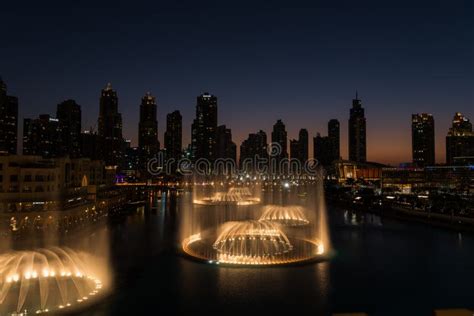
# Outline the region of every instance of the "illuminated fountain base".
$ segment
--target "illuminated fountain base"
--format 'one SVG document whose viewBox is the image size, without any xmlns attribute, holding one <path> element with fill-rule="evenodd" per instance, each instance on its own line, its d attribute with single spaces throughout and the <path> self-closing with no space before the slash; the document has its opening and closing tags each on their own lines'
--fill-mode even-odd
<svg viewBox="0 0 474 316">
<path fill-rule="evenodd" d="M 256 266 L 269 265 L 285 265 L 325 259 L 325 252 L 323 244 L 316 240 L 310 240 L 288 235 L 276 224 L 269 221 L 253 221 L 228 222 L 223 224 L 219 230 L 210 230 L 197 234 L 191 236 L 183 241 L 182 246 L 183 251 L 188 255 L 194 258 L 211 263 L 219 264 L 240 265 L 252 265 Z"/>
<path fill-rule="evenodd" d="M 100 296 L 103 286 L 101 279 L 93 270 L 96 266 L 91 262 L 90 258 L 66 248 L 52 248 L 33 251 L 18 251 L 0 255 L 0 315 L 17 315 L 50 313 L 55 314 L 85 305 L 94 301 Z"/>
<path fill-rule="evenodd" d="M 260 203 L 260 199 L 253 196 L 248 188 L 231 188 L 226 192 L 218 192 L 209 197 L 198 199 L 194 199 L 193 202 L 194 204 L 205 205 L 254 205 Z"/>
</svg>

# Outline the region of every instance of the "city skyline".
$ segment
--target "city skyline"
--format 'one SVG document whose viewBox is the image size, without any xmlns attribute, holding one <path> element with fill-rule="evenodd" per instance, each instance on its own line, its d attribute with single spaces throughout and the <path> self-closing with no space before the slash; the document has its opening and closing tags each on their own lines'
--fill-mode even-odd
<svg viewBox="0 0 474 316">
<path fill-rule="evenodd" d="M 300 128 L 306 128 L 311 136 L 324 131 L 328 119 L 337 118 L 341 123 L 341 155 L 347 158 L 347 109 L 357 89 L 366 111 L 368 160 L 394 163 L 411 161 L 410 118 L 413 113 L 432 113 L 436 122 L 436 162 L 445 162 L 445 138 L 454 112 L 460 112 L 472 119 L 474 99 L 471 84 L 474 78 L 472 37 L 471 2 L 439 3 L 424 1 L 415 7 L 409 2 L 398 2 L 388 5 L 369 0 L 366 5 L 349 3 L 333 4 L 319 2 L 286 4 L 274 3 L 274 8 L 255 3 L 249 11 L 245 6 L 228 8 L 223 4 L 215 3 L 186 5 L 169 3 L 138 4 L 132 7 L 118 1 L 111 7 L 105 4 L 92 10 L 86 2 L 67 7 L 59 2 L 46 8 L 39 4 L 24 7 L 14 3 L 5 4 L 0 22 L 6 31 L 3 40 L 8 44 L 1 53 L 0 64 L 1 74 L 9 87 L 9 95 L 19 96 L 19 123 L 26 117 L 36 117 L 42 113 L 54 113 L 56 104 L 71 98 L 83 107 L 83 127 L 96 126 L 99 91 L 108 81 L 112 83 L 120 98 L 120 110 L 124 118 L 124 135 L 136 145 L 138 141 L 138 106 L 141 98 L 147 90 L 157 97 L 160 141 L 163 145 L 166 114 L 179 109 L 183 117 L 183 126 L 187 128 L 194 118 L 194 97 L 207 90 L 220 98 L 220 123 L 232 129 L 234 140 L 238 145 L 254 130 L 262 129 L 269 133 L 276 119 L 282 119 L 288 127 L 288 136 L 296 139 Z M 190 143 L 190 132 L 184 131 L 183 144 Z M 150 19 L 143 21 L 142 12 L 150 12 Z M 18 24 L 17 20 L 28 20 L 27 24 Z"/>
<path fill-rule="evenodd" d="M 446 163 L 446 144 L 448 132 L 450 131 L 452 121 L 449 120 L 450 123 L 447 132 L 443 135 L 438 135 L 436 131 L 438 129 L 439 122 L 434 118 L 437 124 L 435 124 L 435 163 Z M 348 123 L 346 123 L 346 129 L 339 129 L 340 141 L 339 147 L 341 158 L 349 160 L 349 144 L 347 134 L 348 132 Z M 162 126 L 163 131 L 161 134 L 159 128 L 157 145 L 165 144 L 165 136 L 167 116 L 177 111 L 181 111 L 181 109 L 177 109 L 171 112 L 163 114 L 165 115 L 164 123 L 160 124 L 159 105 L 153 96 L 153 101 L 155 104 L 157 115 L 158 127 Z M 397 161 L 393 160 L 391 161 L 387 155 L 383 156 L 379 159 L 372 159 L 368 158 L 367 161 L 376 161 L 389 164 L 390 165 L 396 165 L 402 163 L 411 162 L 413 157 L 413 141 L 411 138 L 408 145 L 409 156 L 404 160 Z M 191 146 L 192 123 L 187 128 L 184 124 L 182 135 L 182 149 L 185 150 L 187 145 Z M 139 142 L 140 125 L 137 121 L 136 131 L 137 137 L 129 137 L 125 132 L 122 139 L 127 140 L 131 140 L 129 144 L 133 147 L 140 147 Z M 304 127 L 299 128 L 296 136 L 291 135 L 288 130 L 294 130 L 295 127 L 286 127 L 286 123 L 285 127 L 287 131 L 287 154 L 290 154 L 291 139 L 297 139 L 301 130 L 301 129 L 308 130 L 308 128 Z M 118 100 L 118 107 L 116 111 L 120 114 L 121 111 L 120 106 L 120 99 L 119 92 L 114 89 L 111 83 L 107 83 L 104 89 L 102 89 L 102 94 L 106 91 L 112 91 L 115 93 Z M 24 139 L 22 143 L 22 140 L 24 124 L 19 124 L 18 129 L 18 140 L 19 138 L 18 150 L 21 154 L 24 144 Z M 239 147 L 252 132 L 251 129 L 247 135 L 244 129 L 242 136 L 238 135 L 243 139 L 237 139 L 233 137 L 232 141 Z M 89 127 L 84 124 L 84 120 L 82 119 L 82 131 L 92 131 L 99 133 L 97 121 L 95 127 Z M 314 145 L 312 141 L 308 143 L 308 155 L 310 158 L 314 158 Z M 337 122 L 344 127 L 344 121 L 348 121 L 351 115 L 348 115 L 347 119 L 332 118 L 326 119 L 326 124 L 333 120 L 342 121 L 342 123 Z M 364 105 L 356 90 L 355 96 L 352 100 L 352 107 L 355 103 Z M 324 126 L 323 129 L 319 130 L 314 134 L 308 133 L 310 137 L 320 137 L 318 136 L 326 134 L 330 131 L 324 132 Z M 148 96 L 152 97 L 150 92 L 146 92 L 145 97 L 141 97 L 141 102 L 137 110 L 140 114 L 140 107 L 143 106 L 143 100 Z M 220 118 L 222 114 L 222 106 L 220 101 L 218 101 L 217 113 L 218 112 L 217 116 Z M 133 130 L 126 121 L 121 124 L 124 130 Z M 75 99 L 65 99 L 58 104 L 61 105 L 70 102 L 75 102 Z M 43 113 L 46 111 L 42 111 L 38 116 L 44 115 L 48 115 L 54 118 L 54 116 L 48 113 Z M 216 125 L 226 125 L 225 123 L 218 120 Z M 366 136 L 366 142 L 370 145 L 370 136 Z M 208 91 L 197 96 L 198 98 L 204 95 L 209 95 Z M 285 122 L 285 118 L 274 120 L 278 122 L 281 121 Z M 465 118 L 469 119 L 469 115 L 462 113 Z M 370 146 L 367 144 L 367 152 L 370 152 Z M 237 152 L 237 157 L 240 157 L 240 149 Z M 186 134 L 190 134 L 188 142 L 187 139 Z M 24 118 L 25 122 L 32 118 Z M 442 138 L 438 146 L 438 138 Z M 19 106 L 19 112 L 21 112 L 21 103 Z M 24 122 L 19 116 L 20 123 Z M 461 112 L 454 112 L 454 116 Z M 98 102 L 98 107 L 100 110 L 100 102 Z M 415 115 L 417 113 L 412 113 L 411 116 Z M 370 126 L 370 121 L 366 124 Z M 365 110 L 364 106 L 361 110 Z M 220 100 L 219 96 L 216 96 Z M 258 127 L 256 128 L 260 129 L 262 128 Z"/>
</svg>

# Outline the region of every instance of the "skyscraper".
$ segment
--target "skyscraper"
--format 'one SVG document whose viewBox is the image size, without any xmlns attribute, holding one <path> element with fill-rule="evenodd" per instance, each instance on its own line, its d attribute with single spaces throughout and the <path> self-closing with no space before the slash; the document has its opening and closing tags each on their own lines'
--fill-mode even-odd
<svg viewBox="0 0 474 316">
<path fill-rule="evenodd" d="M 308 159 L 308 149 L 309 151 L 308 142 L 309 142 L 308 138 L 309 138 L 307 129 L 300 129 L 299 133 L 300 153 L 300 159 L 303 166 Z"/>
<path fill-rule="evenodd" d="M 240 156 L 239 167 L 249 172 L 256 171 L 252 168 L 256 165 L 257 159 L 266 158 L 268 157 L 268 153 L 267 148 L 268 147 L 267 140 L 267 136 L 264 131 L 260 130 L 259 132 L 249 134 L 248 138 L 241 143 L 240 150 Z"/>
<path fill-rule="evenodd" d="M 299 161 L 301 166 L 305 166 L 304 165 L 308 159 L 308 131 L 305 129 L 300 129 L 299 134 L 298 140 L 294 139 L 290 141 L 290 153 L 291 159 L 295 159 Z"/>
<path fill-rule="evenodd" d="M 0 153 L 17 154 L 18 121 L 18 100 L 16 97 L 7 95 L 7 87 L 0 77 Z"/>
<path fill-rule="evenodd" d="M 61 151 L 61 155 L 65 156 L 67 155 L 72 158 L 76 158 L 80 156 L 81 144 L 80 136 L 81 132 L 81 109 L 79 105 L 73 100 L 66 100 L 57 105 L 57 112 L 56 116 L 59 121 L 59 127 L 61 131 L 61 140 L 62 146 Z"/>
<path fill-rule="evenodd" d="M 435 165 L 435 141 L 434 120 L 432 114 L 422 113 L 420 114 L 412 114 L 412 151 L 413 163 L 419 167 L 423 167 L 429 165 Z"/>
<path fill-rule="evenodd" d="M 41 156 L 45 158 L 54 158 L 63 156 L 63 152 L 61 151 L 62 145 L 61 131 L 59 125 L 59 120 L 47 114 L 41 114 L 38 119 L 32 119 L 26 118 L 24 119 L 23 134 L 23 155 L 32 155 Z"/>
<path fill-rule="evenodd" d="M 182 117 L 179 110 L 174 112 L 167 114 L 167 118 L 166 131 L 164 137 L 165 146 L 167 159 L 173 159 L 178 162 L 182 155 Z"/>
<path fill-rule="evenodd" d="M 330 119 L 328 123 L 328 136 L 330 140 L 331 144 L 331 157 L 332 161 L 337 160 L 340 158 L 340 124 L 338 120 L 336 119 Z"/>
<path fill-rule="evenodd" d="M 462 114 L 458 112 L 456 112 L 452 122 L 452 126 L 449 131 L 446 137 L 446 163 L 450 165 L 455 164 L 455 157 L 461 158 L 472 157 L 474 158 L 474 133 L 472 128 L 472 124 L 467 117 Z"/>
<path fill-rule="evenodd" d="M 231 159 L 236 162 L 236 144 L 232 140 L 232 136 L 231 129 L 226 128 L 226 125 L 220 125 L 217 129 L 217 158 Z"/>
<path fill-rule="evenodd" d="M 361 105 L 361 101 L 358 97 L 358 95 L 356 92 L 356 98 L 352 100 L 352 107 L 350 110 L 350 114 L 348 130 L 349 142 L 349 160 L 357 162 L 366 162 L 366 121 L 364 108 Z"/>
<path fill-rule="evenodd" d="M 99 116 L 98 121 L 98 135 L 103 138 L 102 144 L 103 146 L 103 158 L 107 166 L 108 165 L 113 165 L 117 166 L 121 163 L 123 154 L 122 151 L 123 147 L 122 126 L 122 117 L 118 110 L 118 99 L 116 91 L 112 89 L 112 87 L 110 83 L 101 91 Z"/>
<path fill-rule="evenodd" d="M 321 136 L 320 133 L 317 133 L 317 136 L 313 138 L 313 145 L 314 159 L 316 159 L 320 165 L 325 167 L 329 167 L 334 160 L 333 153 L 333 144 L 332 139 L 328 136 Z"/>
<path fill-rule="evenodd" d="M 156 98 L 149 93 L 147 93 L 142 99 L 140 107 L 139 130 L 139 136 L 138 143 L 140 159 L 140 167 L 143 172 L 146 170 L 148 161 L 152 158 L 156 157 L 159 151 L 158 132 L 157 111 Z"/>
<path fill-rule="evenodd" d="M 217 97 L 205 92 L 205 93 L 197 97 L 196 113 L 196 117 L 193 122 L 192 127 L 192 143 L 193 159 L 205 158 L 213 161 L 217 155 L 216 141 L 217 143 L 217 124 L 218 118 Z"/>
<path fill-rule="evenodd" d="M 282 159 L 288 158 L 287 143 L 287 133 L 286 128 L 283 122 L 279 119 L 273 126 L 273 130 L 271 135 L 272 143 L 272 150 L 271 148 L 272 156 L 272 161 L 273 165 L 272 168 L 272 172 L 285 173 L 286 170 L 283 170 L 279 167 L 283 166 L 281 164 Z"/>
<path fill-rule="evenodd" d="M 86 130 L 80 134 L 81 150 L 81 157 L 88 158 L 92 160 L 101 160 L 103 156 L 103 148 L 102 144 L 104 139 L 101 137 L 91 129 L 92 130 Z"/>
</svg>

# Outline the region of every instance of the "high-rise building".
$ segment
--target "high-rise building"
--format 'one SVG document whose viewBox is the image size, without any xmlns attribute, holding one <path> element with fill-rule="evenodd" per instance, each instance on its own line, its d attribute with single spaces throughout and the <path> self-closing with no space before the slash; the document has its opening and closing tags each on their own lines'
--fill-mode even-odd
<svg viewBox="0 0 474 316">
<path fill-rule="evenodd" d="M 0 77 L 0 153 L 17 154 L 18 123 L 18 100 L 16 97 L 7 95 L 7 87 Z"/>
<path fill-rule="evenodd" d="M 277 120 L 273 127 L 273 130 L 271 136 L 272 141 L 272 145 L 271 153 L 272 151 L 271 164 L 271 171 L 278 173 L 285 173 L 287 172 L 280 167 L 284 167 L 281 162 L 283 159 L 288 158 L 287 143 L 287 133 L 286 128 L 282 120 Z"/>
<path fill-rule="evenodd" d="M 167 159 L 174 159 L 176 163 L 179 161 L 182 156 L 182 117 L 179 110 L 168 114 L 167 113 L 166 133 L 165 131 L 164 139 Z"/>
<path fill-rule="evenodd" d="M 323 166 L 327 168 L 331 166 L 333 162 L 340 159 L 340 127 L 338 119 L 331 119 L 328 123 L 328 136 L 322 136 L 317 132 L 317 136 L 313 138 L 313 150 L 314 158 Z"/>
<path fill-rule="evenodd" d="M 106 164 L 110 166 L 112 165 L 118 166 L 122 161 L 123 154 L 122 152 L 123 148 L 122 125 L 122 117 L 118 110 L 118 99 L 116 91 L 112 89 L 110 82 L 101 92 L 100 103 L 100 108 L 98 122 L 98 133 L 101 138 L 102 136 L 103 154 L 103 158 Z"/>
<path fill-rule="evenodd" d="M 334 160 L 338 160 L 340 157 L 340 124 L 338 120 L 336 119 L 330 119 L 328 123 L 328 136 L 331 142 L 331 159 Z"/>
<path fill-rule="evenodd" d="M 268 158 L 268 153 L 267 149 L 268 147 L 267 140 L 267 136 L 264 131 L 260 130 L 259 132 L 250 134 L 247 139 L 243 141 L 240 147 L 240 156 L 239 167 L 242 169 L 247 169 L 244 171 L 255 171 L 253 167 L 256 166 L 257 159 Z"/>
<path fill-rule="evenodd" d="M 217 97 L 205 92 L 205 93 L 197 97 L 196 113 L 196 117 L 193 122 L 192 127 L 192 143 L 193 159 L 195 160 L 200 158 L 204 158 L 213 161 L 217 155 L 217 124 L 218 118 Z"/>
<path fill-rule="evenodd" d="M 349 142 L 349 160 L 357 162 L 366 162 L 366 123 L 365 112 L 357 93 L 356 94 L 356 98 L 352 100 L 352 107 L 350 110 L 350 114 L 348 130 Z"/>
<path fill-rule="evenodd" d="M 300 161 L 300 157 L 301 149 L 300 143 L 298 139 L 290 139 L 290 155 L 291 159 L 296 159 L 294 160 Z"/>
<path fill-rule="evenodd" d="M 333 153 L 333 140 L 328 136 L 321 136 L 320 133 L 317 133 L 317 136 L 313 138 L 313 147 L 314 159 L 316 159 L 320 165 L 325 167 L 329 167 L 334 160 Z"/>
<path fill-rule="evenodd" d="M 81 157 L 88 158 L 92 160 L 102 160 L 103 154 L 103 148 L 102 144 L 104 139 L 101 137 L 91 129 L 92 130 L 86 130 L 80 134 L 81 152 Z"/>
<path fill-rule="evenodd" d="M 309 145 L 308 147 L 309 138 L 307 129 L 300 129 L 299 133 L 299 137 L 300 151 L 299 157 L 302 164 L 303 165 L 308 159 L 308 155 Z"/>
<path fill-rule="evenodd" d="M 157 112 L 157 106 L 155 97 L 148 93 L 142 98 L 140 107 L 139 130 L 139 135 L 138 144 L 141 163 L 140 162 L 140 167 L 143 172 L 146 170 L 147 163 L 151 158 L 155 158 L 159 151 L 158 131 Z"/>
<path fill-rule="evenodd" d="M 435 133 L 434 120 L 432 114 L 422 113 L 420 114 L 412 114 L 412 152 L 413 162 L 417 167 L 422 167 L 435 164 Z"/>
<path fill-rule="evenodd" d="M 68 156 L 71 158 L 76 158 L 80 157 L 81 142 L 80 138 L 81 130 L 81 107 L 73 100 L 66 100 L 57 105 L 57 111 L 56 116 L 59 121 L 59 127 L 61 131 L 61 140 L 62 144 L 61 153 L 62 156 Z"/>
<path fill-rule="evenodd" d="M 232 136 L 231 129 L 227 128 L 226 129 L 226 125 L 220 125 L 217 129 L 217 158 L 231 159 L 236 162 L 236 144 L 232 140 Z"/>
<path fill-rule="evenodd" d="M 59 120 L 57 118 L 53 118 L 47 114 L 41 114 L 38 119 L 32 119 L 26 118 L 24 119 L 23 134 L 23 155 L 32 155 L 41 156 L 45 158 L 54 158 L 61 157 L 63 153 L 61 152 L 62 144 L 62 136 L 59 124 Z"/>
<path fill-rule="evenodd" d="M 297 140 L 296 139 L 290 140 L 290 153 L 291 159 L 295 159 L 299 161 L 301 166 L 305 166 L 304 165 L 308 159 L 308 131 L 305 129 L 300 129 L 299 134 L 299 136 Z"/>
<path fill-rule="evenodd" d="M 455 164 L 455 158 L 462 158 L 464 159 L 470 157 L 474 158 L 474 133 L 472 128 L 472 124 L 467 117 L 457 111 L 453 119 L 452 126 L 449 131 L 446 137 L 446 162 L 449 166 Z"/>
</svg>

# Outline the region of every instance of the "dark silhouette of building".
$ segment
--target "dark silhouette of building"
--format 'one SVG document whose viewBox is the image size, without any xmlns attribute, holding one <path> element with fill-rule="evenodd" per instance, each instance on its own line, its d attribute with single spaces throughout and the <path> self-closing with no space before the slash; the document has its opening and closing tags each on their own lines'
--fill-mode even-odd
<svg viewBox="0 0 474 316">
<path fill-rule="evenodd" d="M 314 158 L 323 166 L 328 170 L 329 170 L 333 162 L 340 159 L 340 127 L 338 119 L 331 119 L 328 123 L 328 136 L 322 136 L 317 132 L 317 136 L 313 138 L 313 150 Z"/>
<path fill-rule="evenodd" d="M 300 129 L 299 134 L 299 136 L 297 140 L 296 139 L 290 140 L 290 153 L 291 159 L 295 159 L 300 162 L 300 166 L 304 166 L 304 165 L 308 159 L 308 131 L 305 129 Z"/>
<path fill-rule="evenodd" d="M 267 149 L 268 147 L 267 140 L 267 136 L 264 131 L 260 130 L 259 132 L 249 134 L 248 138 L 241 143 L 240 150 L 240 156 L 239 167 L 245 171 L 251 172 L 255 171 L 255 167 L 258 160 L 262 158 L 268 158 L 268 153 Z"/>
<path fill-rule="evenodd" d="M 112 89 L 110 82 L 101 92 L 100 103 L 100 108 L 98 122 L 98 135 L 103 138 L 102 142 L 103 150 L 102 149 L 103 159 L 108 166 L 117 166 L 121 164 L 123 156 L 122 117 L 118 110 L 118 99 L 116 91 Z"/>
<path fill-rule="evenodd" d="M 17 154 L 18 123 L 18 100 L 16 97 L 7 95 L 7 87 L 0 77 L 0 153 Z"/>
<path fill-rule="evenodd" d="M 166 131 L 164 137 L 165 146 L 166 152 L 166 159 L 174 159 L 174 166 L 177 166 L 177 162 L 181 159 L 182 155 L 182 117 L 179 110 L 174 112 L 167 114 L 167 118 Z M 175 168 L 173 166 L 173 171 Z"/>
<path fill-rule="evenodd" d="M 157 157 L 160 147 L 158 139 L 157 105 L 155 97 L 148 93 L 142 98 L 140 107 L 139 130 L 139 136 L 138 143 L 140 159 L 140 167 L 144 176 L 147 168 L 147 162 L 151 159 Z"/>
<path fill-rule="evenodd" d="M 328 136 L 331 142 L 331 159 L 334 160 L 338 160 L 340 157 L 340 124 L 338 120 L 336 119 L 330 119 L 328 123 Z"/>
<path fill-rule="evenodd" d="M 59 127 L 61 131 L 61 144 L 62 142 L 61 155 L 64 156 L 68 156 L 72 158 L 76 158 L 80 157 L 81 143 L 80 136 L 81 138 L 81 107 L 73 100 L 66 100 L 57 105 L 57 110 L 56 115 L 59 122 Z"/>
<path fill-rule="evenodd" d="M 321 136 L 320 133 L 317 133 L 317 136 L 313 138 L 313 147 L 314 159 L 316 159 L 320 165 L 326 167 L 330 166 L 334 159 L 333 147 L 333 143 L 332 139 L 328 136 Z"/>
<path fill-rule="evenodd" d="M 449 166 L 455 164 L 455 157 L 457 161 L 458 160 L 472 160 L 474 157 L 474 133 L 472 128 L 472 124 L 467 117 L 457 111 L 453 119 L 452 126 L 449 130 L 448 134 L 446 137 L 446 162 Z"/>
<path fill-rule="evenodd" d="M 232 140 L 232 136 L 231 129 L 226 128 L 226 125 L 220 125 L 217 129 L 217 158 L 231 159 L 236 162 L 236 144 Z"/>
<path fill-rule="evenodd" d="M 435 164 L 435 133 L 434 120 L 432 114 L 422 113 L 420 114 L 412 114 L 412 152 L 413 162 L 417 167 L 422 167 Z"/>
<path fill-rule="evenodd" d="M 280 173 L 284 173 L 286 171 L 281 169 L 281 162 L 284 158 L 288 158 L 287 141 L 288 143 L 287 137 L 287 133 L 286 128 L 283 122 L 279 119 L 273 126 L 273 130 L 271 136 L 272 142 L 271 147 L 271 152 L 272 156 L 270 157 L 272 166 L 271 167 L 272 172 Z"/>
<path fill-rule="evenodd" d="M 80 134 L 81 157 L 88 158 L 92 160 L 101 160 L 103 156 L 103 148 L 102 146 L 103 138 L 96 133 L 91 130 L 86 130 Z"/>
<path fill-rule="evenodd" d="M 38 119 L 30 119 L 28 118 L 24 119 L 23 134 L 23 155 L 32 155 L 41 156 L 45 158 L 56 158 L 62 156 L 62 151 L 61 132 L 58 119 L 54 118 L 47 114 L 41 114 Z"/>
<path fill-rule="evenodd" d="M 361 101 L 358 97 L 357 91 L 356 93 L 356 98 L 352 100 L 352 107 L 350 110 L 350 114 L 348 130 L 349 142 L 349 160 L 357 162 L 366 162 L 366 121 L 364 108 L 361 105 Z"/>
<path fill-rule="evenodd" d="M 192 143 L 193 159 L 195 160 L 200 158 L 204 158 L 213 161 L 217 155 L 217 124 L 218 118 L 217 97 L 205 92 L 205 93 L 197 97 L 196 113 L 196 117 L 193 122 L 192 127 Z"/>
</svg>

